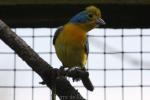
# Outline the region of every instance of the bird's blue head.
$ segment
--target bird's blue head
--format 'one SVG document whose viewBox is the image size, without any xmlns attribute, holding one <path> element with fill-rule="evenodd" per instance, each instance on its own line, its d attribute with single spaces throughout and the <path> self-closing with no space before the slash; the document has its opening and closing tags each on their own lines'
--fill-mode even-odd
<svg viewBox="0 0 150 100">
<path fill-rule="evenodd" d="M 79 24 L 77 23 L 81 24 L 79 23 L 84 24 L 93 24 L 93 26 L 96 26 L 97 24 L 101 25 L 105 24 L 104 19 L 103 21 L 101 17 L 101 13 L 100 9 L 94 6 L 90 6 L 88 7 L 83 11 L 79 12 L 78 14 L 71 18 L 72 19 L 68 22 Z"/>
<path fill-rule="evenodd" d="M 84 11 L 83 11 L 79 13 L 73 17 L 70 21 L 70 22 L 75 23 L 85 23 L 89 21 L 88 13 Z"/>
</svg>

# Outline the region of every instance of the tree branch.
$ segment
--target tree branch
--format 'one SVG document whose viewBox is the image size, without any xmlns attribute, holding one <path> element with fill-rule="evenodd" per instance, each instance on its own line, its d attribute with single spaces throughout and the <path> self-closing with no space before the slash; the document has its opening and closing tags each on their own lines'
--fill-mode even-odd
<svg viewBox="0 0 150 100">
<path fill-rule="evenodd" d="M 49 88 L 52 90 L 52 86 L 55 85 L 56 87 L 56 93 L 59 97 L 62 100 L 85 100 L 79 93 L 79 92 L 72 87 L 70 83 L 64 76 L 59 76 L 58 78 L 59 70 L 60 69 L 55 69 L 41 58 L 31 47 L 26 44 L 24 40 L 23 40 L 12 31 L 4 22 L 0 20 L 0 38 L 11 48 L 29 65 L 36 73 L 40 75 L 40 76 Z"/>
</svg>

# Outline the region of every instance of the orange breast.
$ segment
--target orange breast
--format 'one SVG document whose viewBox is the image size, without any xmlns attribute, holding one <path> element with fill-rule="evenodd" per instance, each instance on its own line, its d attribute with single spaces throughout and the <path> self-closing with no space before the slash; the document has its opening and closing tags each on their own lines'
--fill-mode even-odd
<svg viewBox="0 0 150 100">
<path fill-rule="evenodd" d="M 85 48 L 84 44 L 85 46 L 86 36 L 86 32 L 81 29 L 77 26 L 72 24 L 68 24 L 64 26 L 64 29 L 60 34 L 55 44 L 55 47 L 57 55 L 60 60 L 63 64 L 64 65 L 68 66 L 69 67 L 74 67 L 78 66 L 79 67 L 83 67 L 85 65 L 87 58 L 86 54 L 85 53 Z"/>
<path fill-rule="evenodd" d="M 86 32 L 76 25 L 72 24 L 68 24 L 64 27 L 64 31 L 63 32 L 65 37 L 64 37 L 66 41 L 70 42 L 69 41 L 71 42 L 69 43 L 80 45 L 84 45 L 85 44 L 86 36 Z"/>
</svg>

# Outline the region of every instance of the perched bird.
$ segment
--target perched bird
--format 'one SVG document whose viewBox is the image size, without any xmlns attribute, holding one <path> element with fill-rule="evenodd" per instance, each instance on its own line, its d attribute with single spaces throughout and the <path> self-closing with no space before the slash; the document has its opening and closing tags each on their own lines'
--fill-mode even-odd
<svg viewBox="0 0 150 100">
<path fill-rule="evenodd" d="M 89 6 L 82 11 L 78 13 L 78 14 L 71 18 L 69 22 L 62 26 L 57 29 L 54 36 L 53 42 L 56 52 L 57 55 L 60 61 L 62 62 L 63 66 L 64 67 L 71 68 L 78 67 L 84 70 L 85 70 L 85 64 L 86 66 L 89 50 L 89 46 L 87 36 L 87 32 L 91 30 L 97 26 L 98 25 L 104 25 L 105 23 L 103 19 L 101 17 L 101 13 L 100 9 L 94 6 Z M 88 90 L 93 90 L 93 88 L 91 88 Z M 87 83 L 83 82 L 84 83 L 86 84 Z"/>
</svg>

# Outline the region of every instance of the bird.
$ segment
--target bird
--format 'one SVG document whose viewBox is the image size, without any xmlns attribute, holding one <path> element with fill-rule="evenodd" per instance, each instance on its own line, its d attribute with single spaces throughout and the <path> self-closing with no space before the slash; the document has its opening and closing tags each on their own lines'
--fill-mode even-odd
<svg viewBox="0 0 150 100">
<path fill-rule="evenodd" d="M 65 24 L 59 27 L 56 31 L 54 35 L 53 42 L 54 47 L 56 52 L 56 54 L 60 61 L 61 61 L 64 68 L 70 68 L 68 69 L 75 68 L 79 68 L 83 70 L 86 70 L 85 66 L 87 62 L 89 51 L 89 45 L 87 35 L 88 32 L 99 25 L 104 25 L 105 23 L 105 22 L 102 18 L 101 14 L 101 10 L 97 7 L 92 5 L 90 5 L 83 10 L 78 13 L 74 16 Z M 92 87 L 87 89 L 93 91 L 94 88 Z M 87 85 L 86 81 L 82 83 Z"/>
</svg>

